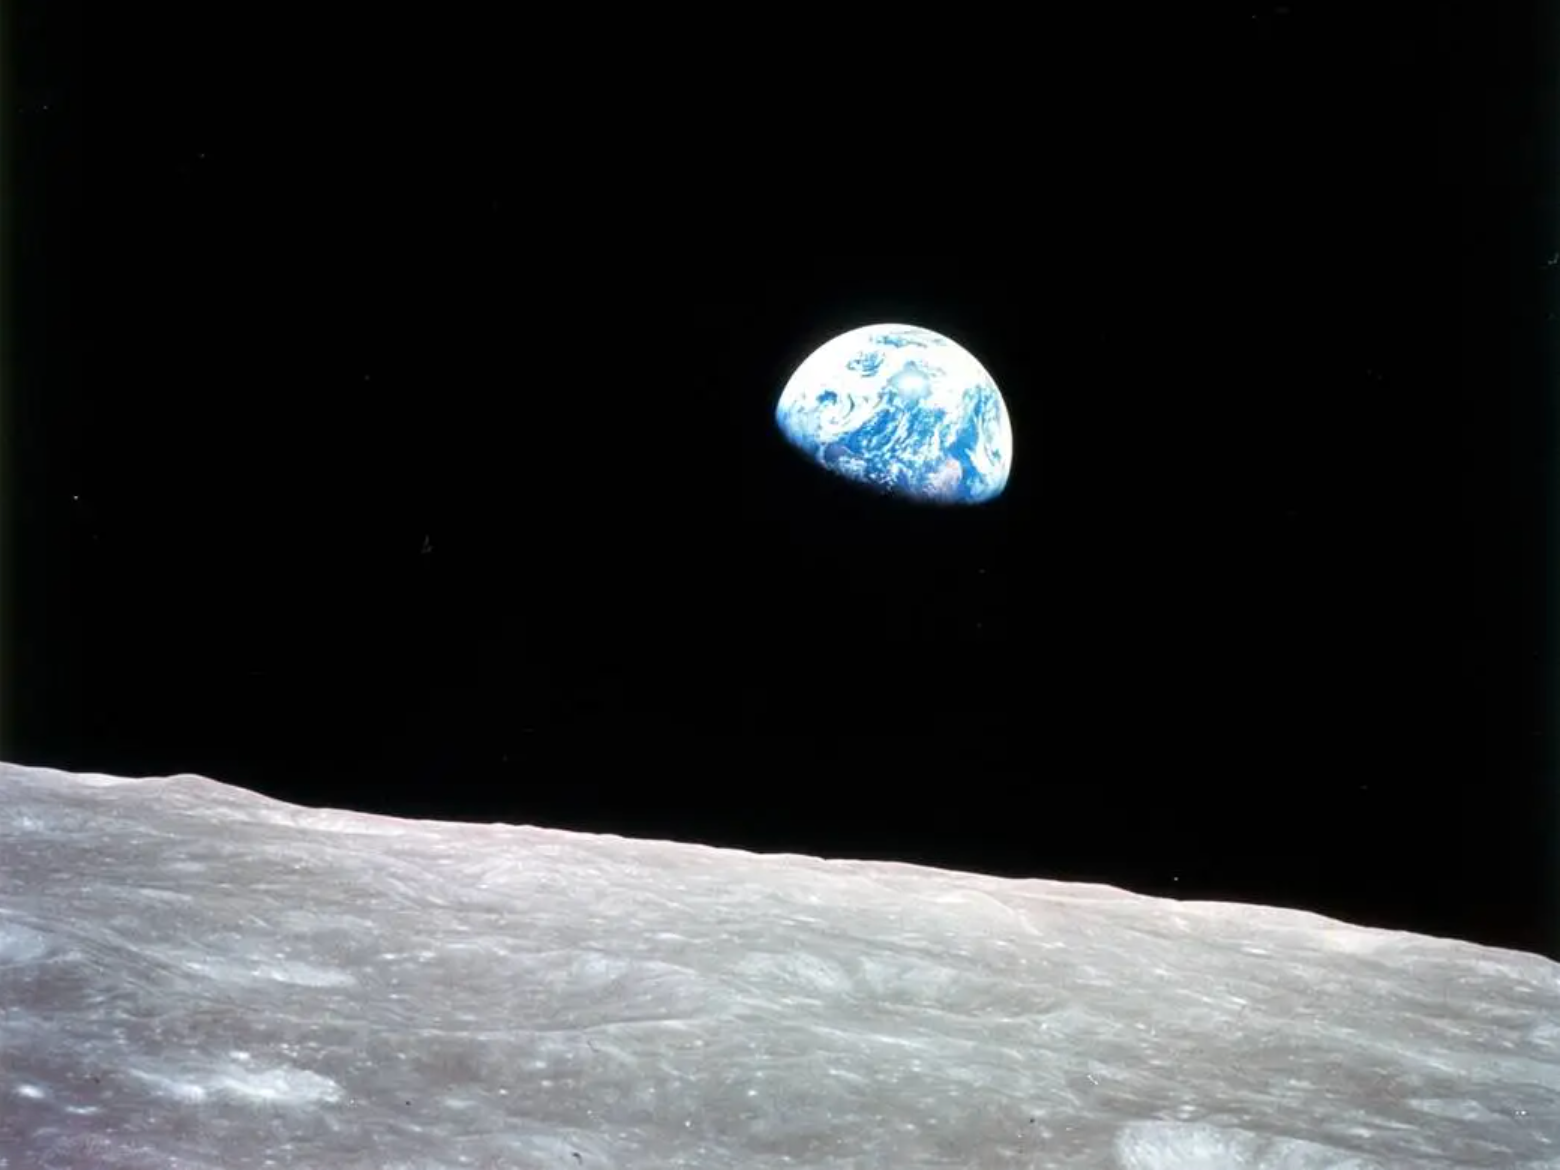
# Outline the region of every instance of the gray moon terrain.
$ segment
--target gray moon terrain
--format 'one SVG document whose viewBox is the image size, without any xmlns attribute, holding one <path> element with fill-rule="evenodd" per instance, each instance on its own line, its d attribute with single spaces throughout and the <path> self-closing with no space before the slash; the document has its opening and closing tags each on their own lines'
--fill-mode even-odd
<svg viewBox="0 0 1560 1170">
<path fill-rule="evenodd" d="M 1534 955 L 1342 923 L 1295 910 L 1150 898 L 1102 885 L 1007 879 L 879 861 L 824 860 L 521 826 L 432 822 L 299 807 L 193 775 L 133 780 L 0 764 L 0 1170 L 252 1170 L 301 1167 L 322 1170 L 670 1170 L 1109 1168 L 1116 1170 L 1560 1168 L 1560 965 Z"/>
</svg>

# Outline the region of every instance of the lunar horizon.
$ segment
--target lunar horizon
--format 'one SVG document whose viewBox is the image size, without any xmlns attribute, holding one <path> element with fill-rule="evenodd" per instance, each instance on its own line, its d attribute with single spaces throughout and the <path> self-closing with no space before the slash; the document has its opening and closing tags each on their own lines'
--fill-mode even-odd
<svg viewBox="0 0 1560 1170">
<path fill-rule="evenodd" d="M 280 1165 L 352 1168 L 563 1167 L 668 1170 L 673 1167 L 1037 1167 L 1145 1170 L 1330 1167 L 1555 1169 L 1560 1155 L 1560 965 L 1536 955 L 1354 925 L 1295 910 L 1147 897 L 1092 883 L 998 878 L 885 861 L 828 860 L 523 826 L 438 822 L 302 807 L 193 775 L 133 779 L 0 764 L 0 970 L 8 1009 L 0 1021 L 0 1166 L 247 1170 Z"/>
</svg>

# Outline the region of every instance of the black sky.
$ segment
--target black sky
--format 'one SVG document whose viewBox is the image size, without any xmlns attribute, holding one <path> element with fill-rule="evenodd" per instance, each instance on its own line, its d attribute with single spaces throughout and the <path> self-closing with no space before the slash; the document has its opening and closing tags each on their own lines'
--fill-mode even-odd
<svg viewBox="0 0 1560 1170">
<path fill-rule="evenodd" d="M 198 772 L 298 801 L 422 816 L 523 821 L 1110 882 L 1149 892 L 1259 901 L 1560 954 L 1554 725 L 1554 410 L 1556 21 L 1520 5 L 1296 4 L 1071 16 L 1021 26 L 959 19 L 897 35 L 787 26 L 514 30 L 431 15 L 416 27 L 263 28 L 226 13 L 91 29 L 63 5 L 22 7 L 14 17 L 6 460 L 6 759 L 99 772 Z M 935 327 L 967 345 L 997 378 L 1014 417 L 1016 465 L 1008 493 L 992 507 L 934 512 L 865 498 L 792 458 L 772 426 L 772 406 L 793 366 L 835 332 L 881 319 Z"/>
</svg>

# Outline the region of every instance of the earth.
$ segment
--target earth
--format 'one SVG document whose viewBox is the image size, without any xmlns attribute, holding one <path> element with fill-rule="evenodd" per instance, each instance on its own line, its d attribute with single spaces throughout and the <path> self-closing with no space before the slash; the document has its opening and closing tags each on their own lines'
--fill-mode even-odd
<svg viewBox="0 0 1560 1170">
<path fill-rule="evenodd" d="M 1013 458 L 1012 431 L 1005 402 L 992 377 L 966 349 L 933 330 L 902 324 L 863 325 L 832 339 L 809 356 L 792 374 L 776 406 L 776 422 L 789 443 L 829 471 L 880 491 L 921 501 L 976 504 L 996 499 L 1007 485 Z"/>
</svg>

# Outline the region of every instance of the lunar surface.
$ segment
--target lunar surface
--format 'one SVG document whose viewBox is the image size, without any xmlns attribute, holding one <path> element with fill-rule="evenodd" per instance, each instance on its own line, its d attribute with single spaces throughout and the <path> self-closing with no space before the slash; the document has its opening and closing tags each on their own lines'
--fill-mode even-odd
<svg viewBox="0 0 1560 1170">
<path fill-rule="evenodd" d="M 1154 899 L 1099 885 L 1006 879 L 899 864 L 771 855 L 521 826 L 425 822 L 298 807 L 192 775 L 134 780 L 0 765 L 0 1169 L 176 1170 L 521 1168 L 667 1170 L 1110 1168 L 1114 1170 L 1560 1168 L 1560 965 L 1534 955 L 1356 926 L 1292 910 Z"/>
</svg>

